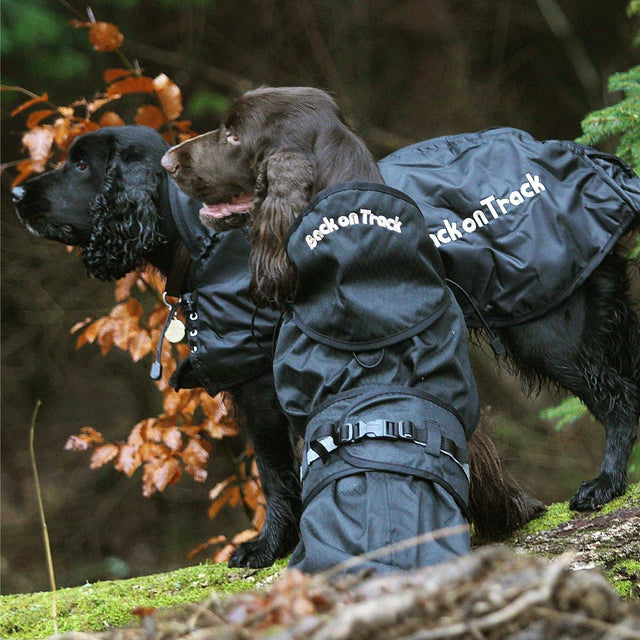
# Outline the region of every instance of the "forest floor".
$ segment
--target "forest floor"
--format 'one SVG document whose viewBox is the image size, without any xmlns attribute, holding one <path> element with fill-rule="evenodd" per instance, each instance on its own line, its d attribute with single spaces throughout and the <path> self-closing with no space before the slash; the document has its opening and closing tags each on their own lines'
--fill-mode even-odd
<svg viewBox="0 0 640 640">
<path fill-rule="evenodd" d="M 324 575 L 310 576 L 284 570 L 285 561 L 265 570 L 230 569 L 223 565 L 206 564 L 169 573 L 118 581 L 97 583 L 57 591 L 59 640 L 252 640 L 260 638 L 322 640 L 381 639 L 426 640 L 430 639 L 541 640 L 564 639 L 597 640 L 640 639 L 640 484 L 635 485 L 623 496 L 597 512 L 586 515 L 569 511 L 567 503 L 551 504 L 546 515 L 528 524 L 503 546 L 481 546 L 471 554 L 440 566 L 380 577 L 355 574 L 331 579 Z M 7 639 L 39 639 L 52 634 L 51 593 L 1 596 L 2 616 L 0 635 Z"/>
</svg>

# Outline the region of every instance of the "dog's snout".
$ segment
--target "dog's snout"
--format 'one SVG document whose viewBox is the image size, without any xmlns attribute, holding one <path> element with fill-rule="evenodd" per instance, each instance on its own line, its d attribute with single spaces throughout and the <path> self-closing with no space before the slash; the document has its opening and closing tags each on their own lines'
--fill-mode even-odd
<svg viewBox="0 0 640 640">
<path fill-rule="evenodd" d="M 14 203 L 18 203 L 23 199 L 26 192 L 23 186 L 17 186 L 12 189 L 11 194 L 12 192 L 12 198 Z"/>
<path fill-rule="evenodd" d="M 171 150 L 166 152 L 162 158 L 161 163 L 162 166 L 169 174 L 174 175 L 179 171 L 180 165 L 175 153 L 174 155 Z"/>
</svg>

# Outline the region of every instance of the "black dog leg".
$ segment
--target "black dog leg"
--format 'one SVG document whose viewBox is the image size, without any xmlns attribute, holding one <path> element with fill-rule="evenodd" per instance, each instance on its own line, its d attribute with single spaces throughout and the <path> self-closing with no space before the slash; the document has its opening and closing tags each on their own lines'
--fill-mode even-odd
<svg viewBox="0 0 640 640">
<path fill-rule="evenodd" d="M 579 510 L 591 510 L 624 493 L 626 486 L 626 469 L 637 435 L 637 427 L 640 416 L 640 326 L 628 295 L 629 281 L 626 261 L 613 253 L 603 262 L 586 283 L 587 299 L 587 328 L 580 366 L 585 371 L 584 380 L 586 391 L 578 394 L 605 429 L 605 454 L 599 475 L 595 479 L 582 483 L 570 503 L 571 508 Z"/>
<path fill-rule="evenodd" d="M 300 485 L 295 462 L 293 444 L 287 420 L 280 410 L 275 393 L 273 378 L 270 372 L 231 391 L 234 405 L 241 425 L 246 431 L 253 446 L 261 482 L 266 501 L 266 521 L 260 534 L 256 539 L 241 544 L 230 558 L 229 566 L 257 568 L 271 565 L 275 559 L 285 556 L 293 550 L 299 538 L 299 522 L 301 511 Z"/>
<path fill-rule="evenodd" d="M 570 502 L 571 509 L 592 510 L 624 492 L 626 487 L 626 468 L 637 434 L 637 426 L 640 415 L 640 332 L 638 320 L 629 298 L 629 281 L 626 261 L 615 254 L 610 254 L 583 285 L 559 307 L 536 320 L 500 330 L 505 345 L 518 370 L 530 384 L 548 380 L 578 396 L 605 428 L 606 439 L 604 460 L 598 477 L 582 484 Z"/>
</svg>

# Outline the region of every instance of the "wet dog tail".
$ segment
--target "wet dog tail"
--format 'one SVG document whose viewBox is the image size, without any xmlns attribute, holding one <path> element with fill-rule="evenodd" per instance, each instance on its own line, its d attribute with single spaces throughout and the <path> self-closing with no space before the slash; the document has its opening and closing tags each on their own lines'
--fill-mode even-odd
<svg viewBox="0 0 640 640">
<path fill-rule="evenodd" d="M 479 424 L 468 443 L 470 458 L 470 494 L 469 498 L 471 515 L 476 534 L 484 541 L 495 541 L 503 538 L 544 512 L 546 508 L 542 502 L 529 495 L 507 471 L 504 467 L 494 443 L 489 434 L 486 417 L 482 416 Z"/>
</svg>

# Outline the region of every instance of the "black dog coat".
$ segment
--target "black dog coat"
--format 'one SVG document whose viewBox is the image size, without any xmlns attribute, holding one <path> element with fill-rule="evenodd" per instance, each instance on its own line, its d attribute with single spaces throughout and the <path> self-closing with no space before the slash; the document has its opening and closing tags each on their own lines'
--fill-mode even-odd
<svg viewBox="0 0 640 640">
<path fill-rule="evenodd" d="M 288 256 L 298 271 L 293 311 L 284 317 L 277 342 L 274 365 L 277 392 L 282 407 L 296 429 L 306 435 L 302 469 L 304 511 L 301 520 L 301 540 L 289 564 L 308 573 L 324 569 L 349 558 L 420 534 L 467 523 L 468 459 L 466 440 L 476 426 L 478 415 L 477 391 L 469 365 L 463 314 L 444 281 L 441 259 L 426 231 L 424 220 L 414 202 L 401 192 L 378 184 L 348 183 L 319 193 L 294 223 L 288 241 Z M 458 532 L 365 563 L 379 570 L 406 569 L 440 562 L 469 550 L 469 531 Z"/>
<path fill-rule="evenodd" d="M 380 161 L 379 166 L 386 183 L 410 195 L 418 204 L 426 220 L 429 235 L 441 254 L 447 277 L 459 285 L 475 302 L 481 314 L 491 326 L 504 326 L 535 318 L 562 302 L 590 275 L 621 236 L 640 220 L 640 178 L 619 158 L 570 141 L 537 141 L 525 132 L 509 128 L 498 128 L 477 133 L 448 136 L 425 141 L 403 148 Z M 453 286 L 469 326 L 480 327 L 478 316 L 469 300 Z"/>
<path fill-rule="evenodd" d="M 212 396 L 223 390 L 250 380 L 270 368 L 272 363 L 268 355 L 271 351 L 274 329 L 280 314 L 268 308 L 256 310 L 249 298 L 249 287 L 251 276 L 249 265 L 250 245 L 244 230 L 236 230 L 215 234 L 204 228 L 199 219 L 200 204 L 188 198 L 169 182 L 172 215 L 182 240 L 190 254 L 192 265 L 187 286 L 189 292 L 182 295 L 182 305 L 185 315 L 187 339 L 191 352 L 178 366 L 171 379 L 171 384 L 175 389 L 202 387 Z"/>
</svg>

